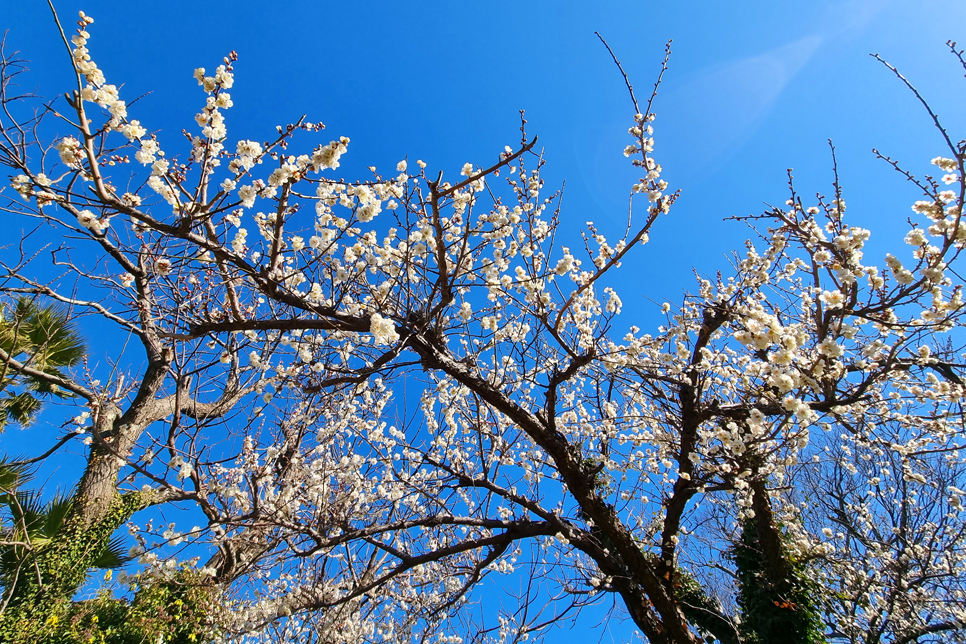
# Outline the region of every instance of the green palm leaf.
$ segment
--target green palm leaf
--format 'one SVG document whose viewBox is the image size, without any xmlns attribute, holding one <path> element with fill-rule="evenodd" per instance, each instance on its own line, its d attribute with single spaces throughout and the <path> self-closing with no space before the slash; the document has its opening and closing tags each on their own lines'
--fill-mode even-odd
<svg viewBox="0 0 966 644">
<path fill-rule="evenodd" d="M 127 555 L 128 549 L 122 536 L 118 535 L 110 539 L 107 545 L 98 557 L 93 562 L 93 567 L 101 569 L 114 569 L 119 568 L 127 564 L 132 558 Z"/>
<path fill-rule="evenodd" d="M 34 397 L 26 391 L 14 394 L 10 394 L 0 399 L 0 408 L 7 421 L 16 423 L 24 427 L 29 426 L 33 421 L 42 404 L 40 400 Z"/>
<path fill-rule="evenodd" d="M 12 305 L 0 305 L 0 347 L 11 357 L 37 370 L 63 378 L 61 370 L 78 364 L 86 354 L 87 347 L 66 310 L 55 306 L 40 307 L 30 298 L 20 298 Z M 11 422 L 27 427 L 38 415 L 43 399 L 51 397 L 68 398 L 72 395 L 43 378 L 11 372 L 8 365 L 0 364 L 0 391 L 7 393 L 0 401 L 0 432 Z"/>
<path fill-rule="evenodd" d="M 38 491 L 34 490 L 18 490 L 15 495 L 15 502 L 8 505 L 14 522 L 13 529 L 14 533 L 28 536 L 32 541 L 45 538 L 49 536 L 46 532 L 48 504 L 44 503 Z"/>
<path fill-rule="evenodd" d="M 30 480 L 31 476 L 28 466 L 8 463 L 5 457 L 0 460 L 0 493 L 7 494 L 11 493 L 16 489 L 22 486 L 26 481 Z M 6 503 L 6 499 L 0 502 L 1 503 Z"/>
<path fill-rule="evenodd" d="M 39 368 L 44 370 L 74 365 L 82 359 L 86 352 L 85 343 L 70 321 L 66 312 L 58 307 L 48 307 L 40 308 L 31 303 L 26 316 L 26 338 L 35 352 L 34 359 Z"/>
<path fill-rule="evenodd" d="M 60 531 L 63 526 L 66 517 L 73 505 L 73 494 L 58 493 L 52 500 L 47 503 L 44 509 L 45 521 L 43 529 L 45 536 L 52 538 Z"/>
</svg>

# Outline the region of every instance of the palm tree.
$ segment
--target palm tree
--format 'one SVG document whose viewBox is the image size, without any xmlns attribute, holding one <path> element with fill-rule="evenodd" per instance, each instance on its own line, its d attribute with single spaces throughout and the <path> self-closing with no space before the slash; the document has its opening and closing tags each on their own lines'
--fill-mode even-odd
<svg viewBox="0 0 966 644">
<path fill-rule="evenodd" d="M 87 346 L 63 309 L 54 306 L 40 307 L 30 298 L 21 298 L 11 305 L 0 304 L 0 397 L 0 432 L 11 422 L 27 427 L 34 421 L 44 400 L 54 398 L 70 398 L 72 394 L 43 379 L 24 374 L 12 368 L 13 361 L 50 375 L 63 376 L 61 370 L 78 364 L 86 354 Z"/>
</svg>

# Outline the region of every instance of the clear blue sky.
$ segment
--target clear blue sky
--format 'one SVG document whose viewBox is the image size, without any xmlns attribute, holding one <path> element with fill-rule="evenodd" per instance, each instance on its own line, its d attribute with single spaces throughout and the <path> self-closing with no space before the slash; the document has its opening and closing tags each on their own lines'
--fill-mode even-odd
<svg viewBox="0 0 966 644">
<path fill-rule="evenodd" d="M 660 276 L 661 286 L 647 289 L 651 298 L 676 300 L 692 282 L 690 266 L 706 272 L 725 267 L 725 254 L 748 236 L 743 226 L 723 219 L 758 212 L 787 198 L 785 170 L 793 167 L 801 193 L 830 192 L 831 170 L 827 138 L 836 144 L 851 217 L 873 230 L 873 244 L 893 245 L 916 194 L 870 152 L 874 145 L 920 171 L 942 150 L 938 136 L 912 95 L 868 53 L 878 52 L 901 69 L 949 120 L 954 138 L 962 138 L 962 125 L 955 122 L 966 94 L 961 70 L 945 48 L 946 39 L 966 40 L 966 4 L 958 0 L 866 0 L 790 2 L 403 2 L 257 2 L 249 0 L 156 3 L 91 1 L 55 3 L 69 32 L 79 8 L 94 16 L 90 51 L 127 101 L 145 94 L 130 113 L 171 145 L 201 106 L 202 96 L 190 74 L 195 67 L 214 68 L 232 48 L 240 54 L 228 117 L 229 138 L 265 138 L 277 124 L 294 121 L 302 114 L 325 123 L 329 134 L 353 139 L 345 170 L 372 165 L 388 170 L 406 154 L 453 175 L 467 160 L 481 164 L 518 139 L 518 110 L 526 109 L 530 133 L 539 135 L 549 163 L 544 177 L 552 187 L 566 179 L 563 225 L 573 233 L 589 219 L 616 234 L 626 220 L 627 189 L 636 174 L 622 154 L 632 113 L 620 75 L 594 34 L 597 29 L 610 42 L 643 98 L 656 76 L 666 40 L 673 39 L 674 54 L 656 108 L 656 156 L 681 199 L 631 266 Z M 69 88 L 68 63 L 44 0 L 25 0 L 5 6 L 0 26 L 9 29 L 8 44 L 32 61 L 30 81 L 51 97 Z"/>
<path fill-rule="evenodd" d="M 914 97 L 868 53 L 879 52 L 904 72 L 947 120 L 954 140 L 963 138 L 962 108 L 966 94 L 963 71 L 945 49 L 946 39 L 966 40 L 966 4 L 960 0 L 721 1 L 393 2 L 128 1 L 56 2 L 68 33 L 80 8 L 95 18 L 89 49 L 110 83 L 120 84 L 126 100 L 145 94 L 129 113 L 173 145 L 204 99 L 190 73 L 196 67 L 214 68 L 233 48 L 239 55 L 228 120 L 229 138 L 266 139 L 275 126 L 308 114 L 309 121 L 324 121 L 330 134 L 353 139 L 343 166 L 347 171 L 371 165 L 390 170 L 401 157 L 420 158 L 453 177 L 467 160 L 481 165 L 518 139 L 518 110 L 526 109 L 530 133 L 539 135 L 549 162 L 544 177 L 552 187 L 566 179 L 563 215 L 564 233 L 573 235 L 590 219 L 614 235 L 623 229 L 628 189 L 636 174 L 621 153 L 633 115 L 621 77 L 593 32 L 600 31 L 620 58 L 643 99 L 655 79 L 666 40 L 673 39 L 673 56 L 656 107 L 656 154 L 672 187 L 683 192 L 671 215 L 654 229 L 651 243 L 626 265 L 625 311 L 655 307 L 639 295 L 675 301 L 693 282 L 691 265 L 706 273 L 727 266 L 726 253 L 743 242 L 748 230 L 724 217 L 756 213 L 787 198 L 785 170 L 794 167 L 799 190 L 805 195 L 830 192 L 831 166 L 826 139 L 834 140 L 852 222 L 873 229 L 870 255 L 879 258 L 900 240 L 916 193 L 870 151 L 874 145 L 917 171 L 927 171 L 928 160 L 943 152 L 941 141 Z M 6 1 L 0 20 L 10 46 L 32 62 L 28 83 L 50 98 L 70 89 L 69 62 L 44 0 Z M 604 642 L 623 641 L 624 630 L 602 633 L 591 618 L 582 623 Z M 556 634 L 549 641 L 567 641 L 574 635 Z"/>
</svg>

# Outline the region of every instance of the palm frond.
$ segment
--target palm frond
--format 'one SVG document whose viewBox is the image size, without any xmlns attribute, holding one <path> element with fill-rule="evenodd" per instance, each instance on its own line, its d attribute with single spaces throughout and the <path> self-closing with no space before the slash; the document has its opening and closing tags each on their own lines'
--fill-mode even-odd
<svg viewBox="0 0 966 644">
<path fill-rule="evenodd" d="M 93 568 L 108 569 L 114 569 L 119 568 L 127 564 L 132 558 L 127 555 L 128 549 L 125 544 L 123 537 L 118 535 L 111 538 L 98 557 L 92 563 Z"/>
<path fill-rule="evenodd" d="M 26 392 L 22 392 L 15 394 L 9 394 L 0 400 L 0 408 L 2 408 L 4 419 L 1 424 L 12 422 L 24 427 L 28 427 L 34 420 L 42 404 L 40 400 Z"/>
<path fill-rule="evenodd" d="M 34 361 L 38 368 L 46 370 L 50 368 L 73 366 L 83 358 L 87 350 L 85 343 L 70 320 L 67 312 L 58 306 L 39 307 L 31 303 L 25 326 L 26 336 L 34 353 Z"/>
<path fill-rule="evenodd" d="M 14 523 L 13 530 L 22 533 L 25 529 L 28 536 L 41 538 L 45 536 L 44 531 L 46 524 L 46 516 L 47 504 L 43 502 L 38 490 L 17 490 L 12 502 L 8 504 Z"/>
<path fill-rule="evenodd" d="M 73 506 L 73 493 L 59 493 L 45 506 L 45 519 L 44 532 L 47 536 L 52 537 L 56 535 L 62 528 L 66 517 Z"/>
<path fill-rule="evenodd" d="M 21 487 L 27 482 L 32 479 L 32 472 L 29 466 L 17 463 L 20 459 L 15 459 L 9 463 L 6 456 L 0 459 L 0 491 L 7 492 L 11 492 Z"/>
<path fill-rule="evenodd" d="M 64 308 L 55 306 L 39 306 L 30 298 L 21 298 L 12 304 L 0 304 L 0 346 L 6 353 L 33 368 L 63 378 L 61 369 L 79 364 L 87 352 L 86 344 Z M 13 372 L 5 365 L 0 365 L 0 391 L 15 391 L 0 400 L 0 432 L 11 422 L 27 427 L 39 413 L 44 397 L 69 398 L 73 395 L 44 378 Z"/>
</svg>

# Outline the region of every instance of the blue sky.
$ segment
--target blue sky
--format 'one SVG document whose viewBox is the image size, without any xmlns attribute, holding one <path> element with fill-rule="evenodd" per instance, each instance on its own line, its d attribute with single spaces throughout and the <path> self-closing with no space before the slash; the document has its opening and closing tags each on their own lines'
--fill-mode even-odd
<svg viewBox="0 0 966 644">
<path fill-rule="evenodd" d="M 126 3 L 91 1 L 56 3 L 69 32 L 78 8 L 95 17 L 90 46 L 95 60 L 127 100 L 144 95 L 130 113 L 172 143 L 201 105 L 202 96 L 190 74 L 197 66 L 215 67 L 232 48 L 239 53 L 228 136 L 262 139 L 277 125 L 305 115 L 325 123 L 329 134 L 353 139 L 346 172 L 372 165 L 386 170 L 408 154 L 452 175 L 466 162 L 482 163 L 518 139 L 519 109 L 527 109 L 528 131 L 539 136 L 548 160 L 545 177 L 551 187 L 566 180 L 564 228 L 574 234 L 589 219 L 616 235 L 626 220 L 627 189 L 636 175 L 622 154 L 632 113 L 621 77 L 593 31 L 600 31 L 618 55 L 643 98 L 656 77 L 665 42 L 673 38 L 673 56 L 656 107 L 656 154 L 672 187 L 683 193 L 671 216 L 657 226 L 648 247 L 630 262 L 634 269 L 661 274 L 660 287 L 647 289 L 650 298 L 676 300 L 692 282 L 691 265 L 705 272 L 725 267 L 727 251 L 741 244 L 748 231 L 724 217 L 756 213 L 787 198 L 785 169 L 794 168 L 799 190 L 806 195 L 830 191 L 831 165 L 827 139 L 834 141 L 851 214 L 873 231 L 873 243 L 894 246 L 916 193 L 870 152 L 874 145 L 918 171 L 942 150 L 939 137 L 912 95 L 868 53 L 879 52 L 911 78 L 940 114 L 955 116 L 966 94 L 961 71 L 944 45 L 966 21 L 966 4 L 953 0 L 866 0 L 791 2 L 490 2 L 486 3 L 314 2 L 208 2 Z M 7 43 L 32 61 L 32 81 L 43 95 L 56 96 L 69 86 L 66 50 L 59 44 L 46 1 L 30 0 L 5 8 L 1 26 L 10 30 Z M 951 123 L 954 139 L 962 131 Z"/>
<path fill-rule="evenodd" d="M 643 99 L 657 75 L 666 40 L 673 39 L 673 55 L 656 106 L 656 158 L 665 168 L 665 178 L 683 194 L 670 215 L 656 226 L 646 247 L 625 264 L 624 309 L 648 318 L 665 298 L 675 302 L 693 282 L 692 265 L 705 274 L 727 266 L 727 253 L 747 238 L 747 228 L 724 218 L 755 213 L 787 199 L 786 168 L 793 168 L 802 194 L 830 193 L 831 164 L 827 139 L 833 139 L 852 223 L 873 229 L 870 254 L 880 257 L 899 244 L 916 193 L 870 151 L 875 146 L 917 171 L 928 171 L 928 160 L 943 152 L 939 136 L 911 93 L 868 53 L 878 52 L 902 70 L 948 121 L 953 139 L 962 139 L 963 124 L 955 122 L 966 97 L 964 74 L 943 43 L 949 39 L 966 41 L 966 4 L 958 0 L 865 0 L 790 2 L 585 2 L 257 2 L 249 0 L 153 3 L 92 0 L 55 3 L 69 33 L 78 9 L 93 15 L 91 53 L 111 83 L 122 85 L 125 100 L 144 95 L 129 113 L 172 144 L 204 101 L 191 74 L 194 67 L 214 68 L 231 49 L 239 53 L 228 137 L 263 139 L 277 126 L 302 116 L 325 123 L 329 134 L 353 139 L 343 165 L 347 175 L 372 164 L 390 171 L 407 154 L 453 177 L 467 160 L 482 166 L 519 137 L 519 109 L 527 110 L 528 132 L 539 135 L 548 163 L 544 176 L 550 187 L 566 182 L 562 218 L 564 234 L 575 236 L 587 220 L 615 235 L 625 226 L 628 188 L 637 175 L 622 154 L 633 113 L 622 78 L 593 32 L 599 31 L 610 43 Z M 0 28 L 8 29 L 7 44 L 32 62 L 29 84 L 51 98 L 71 88 L 69 61 L 44 0 L 22 0 L 4 5 Z M 622 628 L 605 634 L 591 617 L 583 622 L 596 641 L 624 641 Z M 4 436 L 4 449 L 26 449 L 22 436 Z"/>
</svg>

